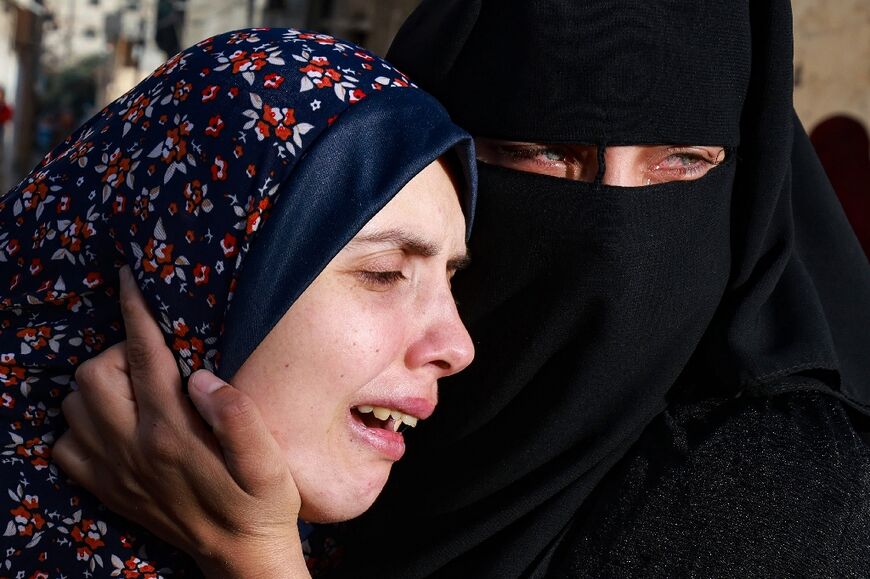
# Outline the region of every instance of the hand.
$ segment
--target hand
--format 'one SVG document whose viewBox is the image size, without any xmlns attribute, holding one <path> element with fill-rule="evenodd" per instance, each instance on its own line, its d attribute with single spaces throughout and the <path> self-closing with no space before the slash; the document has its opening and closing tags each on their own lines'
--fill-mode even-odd
<svg viewBox="0 0 870 579">
<path fill-rule="evenodd" d="M 67 395 L 62 408 L 71 429 L 56 442 L 52 455 L 61 468 L 111 509 L 191 554 L 208 577 L 309 577 L 302 554 L 297 526 L 300 498 L 283 454 L 250 398 L 205 370 L 197 371 L 189 380 L 190 402 L 184 395 L 177 365 L 128 268 L 121 269 L 121 307 L 128 338 L 78 367 L 75 377 L 80 389 Z"/>
</svg>

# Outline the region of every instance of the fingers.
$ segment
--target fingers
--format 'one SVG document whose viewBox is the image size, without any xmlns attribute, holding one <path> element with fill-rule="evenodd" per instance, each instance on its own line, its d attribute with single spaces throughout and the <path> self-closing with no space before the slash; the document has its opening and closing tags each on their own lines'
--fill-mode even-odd
<svg viewBox="0 0 870 579">
<path fill-rule="evenodd" d="M 117 465 L 105 463 L 105 457 L 91 455 L 88 450 L 88 445 L 82 445 L 73 429 L 63 434 L 55 443 L 52 453 L 53 459 L 66 475 L 95 496 L 112 511 L 145 525 L 162 536 L 183 538 L 187 534 L 176 529 L 181 526 L 177 524 L 160 508 L 154 506 L 151 496 L 132 479 L 114 476 Z M 175 543 L 182 547 L 189 547 L 179 540 Z"/>
<path fill-rule="evenodd" d="M 127 436 L 134 430 L 137 423 L 137 407 L 128 375 L 125 346 L 122 342 L 109 348 L 97 356 L 81 364 L 76 370 L 75 379 L 79 389 L 77 396 L 69 395 L 63 404 L 77 410 L 76 414 L 68 413 L 67 417 L 71 422 L 81 415 L 87 415 L 91 421 L 87 424 L 80 427 L 84 430 L 89 426 L 98 430 L 95 434 L 104 438 L 111 437 L 117 438 Z"/>
<path fill-rule="evenodd" d="M 104 350 L 96 356 L 85 361 L 77 368 L 77 372 L 94 361 L 99 360 L 99 368 L 94 373 L 110 372 L 119 375 L 125 375 L 129 373 L 129 369 L 127 361 L 126 346 L 125 342 L 119 342 Z M 77 374 L 76 379 L 76 383 L 81 383 Z M 133 400 L 132 392 L 129 392 L 129 398 Z"/>
<path fill-rule="evenodd" d="M 227 384 L 205 369 L 194 373 L 188 382 L 191 399 L 201 415 L 212 428 L 214 434 L 221 446 L 227 468 L 238 486 L 249 494 L 257 495 L 276 486 L 286 484 L 289 473 L 283 453 L 262 418 L 254 402 L 246 394 Z"/>
<path fill-rule="evenodd" d="M 72 431 L 66 431 L 55 443 L 52 450 L 52 457 L 54 461 L 69 477 L 89 490 L 93 487 L 96 474 L 88 453 L 75 436 Z"/>
<path fill-rule="evenodd" d="M 181 388 L 181 377 L 172 354 L 166 345 L 161 330 L 153 318 L 128 266 L 120 269 L 120 302 L 126 330 L 127 339 L 126 344 L 130 378 L 141 415 L 165 415 L 182 408 L 185 403 Z"/>
<path fill-rule="evenodd" d="M 70 430 L 76 434 L 78 444 L 89 450 L 89 455 L 102 448 L 102 442 L 106 434 L 98 429 L 91 418 L 90 411 L 81 392 L 71 392 L 63 401 L 61 407 Z"/>
</svg>

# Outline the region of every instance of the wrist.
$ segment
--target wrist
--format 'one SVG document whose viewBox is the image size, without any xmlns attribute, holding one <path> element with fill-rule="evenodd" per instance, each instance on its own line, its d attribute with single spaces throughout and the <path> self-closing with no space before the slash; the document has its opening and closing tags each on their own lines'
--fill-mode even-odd
<svg viewBox="0 0 870 579">
<path fill-rule="evenodd" d="M 195 559 L 200 569 L 208 579 L 311 579 L 298 538 L 293 541 L 287 541 L 276 538 L 266 544 L 253 544 L 249 541 L 236 540 L 229 547 L 201 553 Z"/>
</svg>

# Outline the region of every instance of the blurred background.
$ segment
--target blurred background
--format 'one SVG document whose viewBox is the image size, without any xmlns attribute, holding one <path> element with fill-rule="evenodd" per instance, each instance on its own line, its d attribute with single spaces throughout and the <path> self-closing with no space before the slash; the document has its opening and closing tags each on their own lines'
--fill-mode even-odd
<svg viewBox="0 0 870 579">
<path fill-rule="evenodd" d="M 398 28 L 420 0 L 0 0 L 0 187 L 3 192 L 27 174 L 41 156 L 105 104 L 117 98 L 177 51 L 213 34 L 248 26 L 298 27 L 330 33 L 384 54 Z M 870 231 L 870 169 L 867 129 L 870 124 L 870 0 L 793 0 L 795 36 L 795 105 L 857 230 Z M 870 238 L 864 240 L 866 252 L 870 246 Z"/>
<path fill-rule="evenodd" d="M 3 192 L 23 178 L 47 151 L 111 100 L 116 99 L 176 52 L 209 36 L 234 29 L 255 26 L 294 27 L 327 32 L 362 45 L 382 55 L 405 18 L 420 0 L 0 0 L 0 187 Z"/>
</svg>

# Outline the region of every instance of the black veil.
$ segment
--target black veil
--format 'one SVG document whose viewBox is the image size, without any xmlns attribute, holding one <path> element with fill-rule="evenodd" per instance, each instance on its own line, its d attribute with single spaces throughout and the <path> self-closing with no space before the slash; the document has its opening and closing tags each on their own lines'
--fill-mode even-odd
<svg viewBox="0 0 870 579">
<path fill-rule="evenodd" d="M 539 142 L 725 145 L 728 161 L 697 181 L 629 188 L 567 181 L 480 165 L 479 205 L 471 245 L 474 266 L 453 284 L 478 355 L 469 370 L 443 383 L 439 412 L 409 440 L 409 455 L 397 465 L 382 498 L 357 527 L 364 539 L 348 546 L 352 573 L 382 577 L 518 577 L 540 575 L 584 499 L 674 396 L 738 395 L 748 391 L 763 396 L 789 390 L 820 391 L 870 415 L 870 268 L 793 111 L 791 11 L 787 0 L 756 2 L 675 1 L 642 3 L 628 1 L 426 0 L 406 22 L 388 57 L 443 102 L 455 120 L 477 136 Z"/>
</svg>

